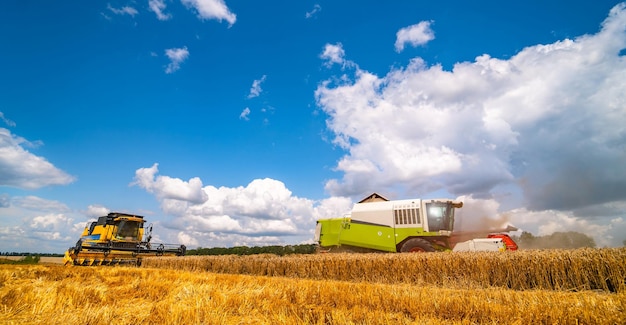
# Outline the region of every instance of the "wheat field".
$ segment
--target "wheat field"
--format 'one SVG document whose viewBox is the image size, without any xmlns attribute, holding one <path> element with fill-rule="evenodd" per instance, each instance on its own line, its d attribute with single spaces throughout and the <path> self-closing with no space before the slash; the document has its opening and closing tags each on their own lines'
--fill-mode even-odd
<svg viewBox="0 0 626 325">
<path fill-rule="evenodd" d="M 626 248 L 606 248 L 600 249 L 557 250 L 530 250 L 500 253 L 488 252 L 440 253 L 422 254 L 325 254 L 288 256 L 262 255 L 240 256 L 235 255 L 171 257 L 145 260 L 143 265 L 147 267 L 168 268 L 182 270 L 267 276 L 280 276 L 321 280 L 335 280 L 394 284 L 399 283 L 422 285 L 429 285 L 461 289 L 498 287 L 519 290 L 537 289 L 550 290 L 600 290 L 612 292 L 626 292 Z"/>
<path fill-rule="evenodd" d="M 66 267 L 59 265 L 0 265 L 0 324 L 329 324 L 626 324 L 626 293 L 624 289 L 626 248 L 556 252 L 517 252 L 513 254 L 336 254 L 289 256 L 234 256 L 202 257 L 192 256 L 169 259 L 146 259 L 142 267 Z M 501 285 L 502 273 L 517 274 L 530 265 L 536 269 L 526 269 L 527 277 L 523 280 L 534 284 L 534 288 L 514 289 Z M 621 282 L 605 288 L 590 288 L 598 285 L 594 273 L 613 281 L 621 276 Z M 574 289 L 566 282 L 579 283 L 585 280 L 589 282 Z M 559 272 L 558 264 L 567 265 L 568 272 Z M 545 288 L 541 281 L 553 283 L 551 289 Z M 548 257 L 563 256 L 549 263 Z M 535 264 L 505 265 L 514 262 Z M 535 259 L 525 254 L 534 253 Z"/>
</svg>

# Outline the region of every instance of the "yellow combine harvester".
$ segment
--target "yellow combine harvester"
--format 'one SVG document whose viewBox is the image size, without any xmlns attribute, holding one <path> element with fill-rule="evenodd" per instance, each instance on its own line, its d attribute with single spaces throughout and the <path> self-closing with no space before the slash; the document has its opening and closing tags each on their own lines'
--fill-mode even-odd
<svg viewBox="0 0 626 325">
<path fill-rule="evenodd" d="M 64 264 L 69 266 L 74 265 L 88 266 L 95 265 L 115 265 L 120 264 L 141 265 L 142 258 L 148 256 L 158 256 L 169 255 L 184 256 L 187 248 L 183 245 L 150 243 L 151 238 L 152 226 L 149 226 L 146 240 L 144 242 L 144 221 L 143 216 L 112 212 L 105 216 L 99 217 L 97 221 L 91 223 L 86 226 L 80 238 L 74 247 L 70 247 L 66 252 L 64 258 Z"/>
</svg>

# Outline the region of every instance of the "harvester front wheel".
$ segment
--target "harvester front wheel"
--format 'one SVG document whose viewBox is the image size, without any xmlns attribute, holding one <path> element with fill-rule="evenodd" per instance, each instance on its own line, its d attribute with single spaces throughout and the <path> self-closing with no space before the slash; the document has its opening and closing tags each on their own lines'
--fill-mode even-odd
<svg viewBox="0 0 626 325">
<path fill-rule="evenodd" d="M 419 238 L 412 238 L 408 240 L 401 246 L 400 252 L 410 252 L 412 253 L 416 252 L 434 252 L 435 250 L 432 245 L 431 243 L 426 240 Z"/>
</svg>

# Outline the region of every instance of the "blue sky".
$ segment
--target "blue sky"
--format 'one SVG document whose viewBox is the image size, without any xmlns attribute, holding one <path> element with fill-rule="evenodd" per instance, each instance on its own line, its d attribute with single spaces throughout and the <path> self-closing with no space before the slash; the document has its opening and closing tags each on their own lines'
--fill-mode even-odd
<svg viewBox="0 0 626 325">
<path fill-rule="evenodd" d="M 144 215 L 154 224 L 157 240 L 197 247 L 302 243 L 312 240 L 315 219 L 344 215 L 357 200 L 375 191 L 390 198 L 449 197 L 465 200 L 458 227 L 468 229 L 511 224 L 540 235 L 570 230 L 588 233 L 602 246 L 620 246 L 626 237 L 626 97 L 626 7 L 617 1 L 532 1 L 528 2 L 406 1 L 275 1 L 255 2 L 210 0 L 62 1 L 0 1 L 0 59 L 3 63 L 0 86 L 0 251 L 62 252 L 75 242 L 87 221 L 112 210 Z"/>
</svg>

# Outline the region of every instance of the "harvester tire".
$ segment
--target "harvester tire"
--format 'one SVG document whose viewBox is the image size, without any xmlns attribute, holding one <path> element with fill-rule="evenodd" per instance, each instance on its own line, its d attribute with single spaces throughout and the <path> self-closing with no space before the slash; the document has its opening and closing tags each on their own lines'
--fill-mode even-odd
<svg viewBox="0 0 626 325">
<path fill-rule="evenodd" d="M 412 252 L 410 253 L 417 252 L 434 252 L 435 250 L 432 245 L 431 243 L 426 240 L 419 238 L 412 238 L 408 240 L 401 246 L 400 252 Z"/>
</svg>

